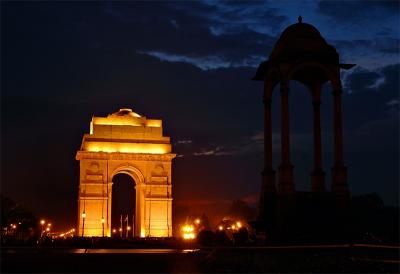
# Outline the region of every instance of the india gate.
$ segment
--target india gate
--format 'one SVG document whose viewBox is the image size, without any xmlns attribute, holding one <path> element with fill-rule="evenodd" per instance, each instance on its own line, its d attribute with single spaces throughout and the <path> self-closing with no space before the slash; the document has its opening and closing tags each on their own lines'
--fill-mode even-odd
<svg viewBox="0 0 400 274">
<path fill-rule="evenodd" d="M 132 187 L 135 193 L 134 210 L 134 222 L 133 233 L 134 237 L 172 237 L 172 176 L 171 171 L 172 159 L 177 155 L 172 153 L 171 148 L 170 138 L 163 136 L 162 120 L 149 119 L 134 112 L 130 109 L 120 109 L 119 111 L 104 117 L 93 117 L 90 123 L 90 134 L 84 134 L 80 150 L 76 153 L 76 158 L 80 163 L 80 173 L 78 203 L 78 235 L 86 237 L 97 236 L 106 236 L 110 237 L 112 232 L 111 219 L 113 193 L 113 178 L 118 174 L 126 174 L 133 179 Z"/>
</svg>

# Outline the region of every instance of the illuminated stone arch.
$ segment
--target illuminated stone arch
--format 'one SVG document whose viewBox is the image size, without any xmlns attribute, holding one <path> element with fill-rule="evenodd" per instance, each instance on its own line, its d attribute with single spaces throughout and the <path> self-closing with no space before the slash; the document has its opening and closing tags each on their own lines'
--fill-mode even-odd
<svg viewBox="0 0 400 274">
<path fill-rule="evenodd" d="M 80 236 L 111 236 L 112 179 L 117 174 L 123 173 L 129 175 L 135 182 L 136 201 L 135 212 L 135 236 L 146 237 L 172 237 L 172 160 L 176 155 L 171 152 L 170 138 L 162 135 L 162 120 L 151 120 L 137 114 L 128 109 L 122 109 L 118 112 L 104 117 L 93 117 L 90 126 L 90 133 L 84 135 L 81 148 L 77 153 L 76 158 L 80 163 L 80 177 L 78 201 L 78 232 Z"/>
</svg>

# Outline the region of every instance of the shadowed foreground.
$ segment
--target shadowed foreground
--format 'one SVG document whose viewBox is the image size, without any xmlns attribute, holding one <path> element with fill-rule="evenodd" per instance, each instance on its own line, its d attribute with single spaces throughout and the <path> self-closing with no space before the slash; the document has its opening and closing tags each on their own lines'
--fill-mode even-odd
<svg viewBox="0 0 400 274">
<path fill-rule="evenodd" d="M 370 272 L 399 272 L 399 248 L 385 248 L 381 247 L 337 245 L 338 246 L 302 246 L 280 247 L 259 247 L 196 249 L 96 249 L 39 248 L 6 248 L 2 249 L 1 268 L 2 272 L 28 272 L 32 273 L 43 272 L 84 272 L 88 273 L 103 272 L 129 272 L 138 273 L 142 272 L 153 273 L 159 272 L 180 273 L 189 273 L 216 272 L 220 273 L 243 272 Z"/>
</svg>

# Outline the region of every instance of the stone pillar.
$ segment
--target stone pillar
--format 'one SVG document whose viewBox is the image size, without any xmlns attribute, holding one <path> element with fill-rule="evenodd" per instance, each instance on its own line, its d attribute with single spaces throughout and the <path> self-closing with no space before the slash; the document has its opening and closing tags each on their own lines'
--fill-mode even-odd
<svg viewBox="0 0 400 274">
<path fill-rule="evenodd" d="M 339 194 L 348 195 L 349 193 L 347 182 L 347 169 L 344 165 L 343 160 L 343 143 L 342 120 L 341 98 L 342 90 L 341 86 L 336 86 L 333 91 L 334 101 L 334 152 L 335 162 L 332 168 L 332 192 Z"/>
<path fill-rule="evenodd" d="M 279 167 L 279 191 L 285 194 L 294 192 L 293 173 L 293 167 L 290 160 L 290 146 L 289 123 L 289 89 L 287 85 L 281 83 L 281 164 Z"/>
<path fill-rule="evenodd" d="M 311 174 L 311 192 L 321 192 L 325 191 L 325 187 L 324 180 L 325 174 L 322 168 L 322 154 L 321 133 L 320 112 L 320 108 L 321 102 L 319 97 L 320 93 L 320 87 L 317 94 L 313 100 L 313 120 L 314 154 L 314 168 Z"/>
<path fill-rule="evenodd" d="M 264 169 L 262 173 L 263 183 L 263 192 L 270 193 L 275 193 L 276 189 L 275 188 L 275 172 L 272 165 L 272 132 L 271 111 L 271 107 L 272 99 L 271 101 L 272 88 L 271 84 L 266 83 L 265 86 L 263 102 L 264 104 Z"/>
<path fill-rule="evenodd" d="M 262 184 L 260 196 L 259 213 L 259 218 L 263 220 L 267 218 L 271 218 L 271 211 L 273 207 L 272 203 L 274 199 L 272 197 L 276 194 L 275 179 L 275 172 L 272 165 L 272 133 L 271 110 L 271 106 L 272 102 L 271 98 L 273 87 L 273 83 L 269 82 L 265 82 L 264 89 L 263 101 L 264 105 L 264 168 L 262 172 Z"/>
</svg>

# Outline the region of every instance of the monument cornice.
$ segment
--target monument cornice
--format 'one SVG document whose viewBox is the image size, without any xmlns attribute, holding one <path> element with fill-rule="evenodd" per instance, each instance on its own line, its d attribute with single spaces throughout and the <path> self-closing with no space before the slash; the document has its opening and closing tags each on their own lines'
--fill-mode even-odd
<svg viewBox="0 0 400 274">
<path fill-rule="evenodd" d="M 82 151 L 78 151 L 76 155 L 76 160 L 88 159 L 111 160 L 127 160 L 150 161 L 170 161 L 177 156 L 173 153 L 160 154 L 144 153 L 132 153 L 110 152 L 100 152 Z"/>
</svg>

